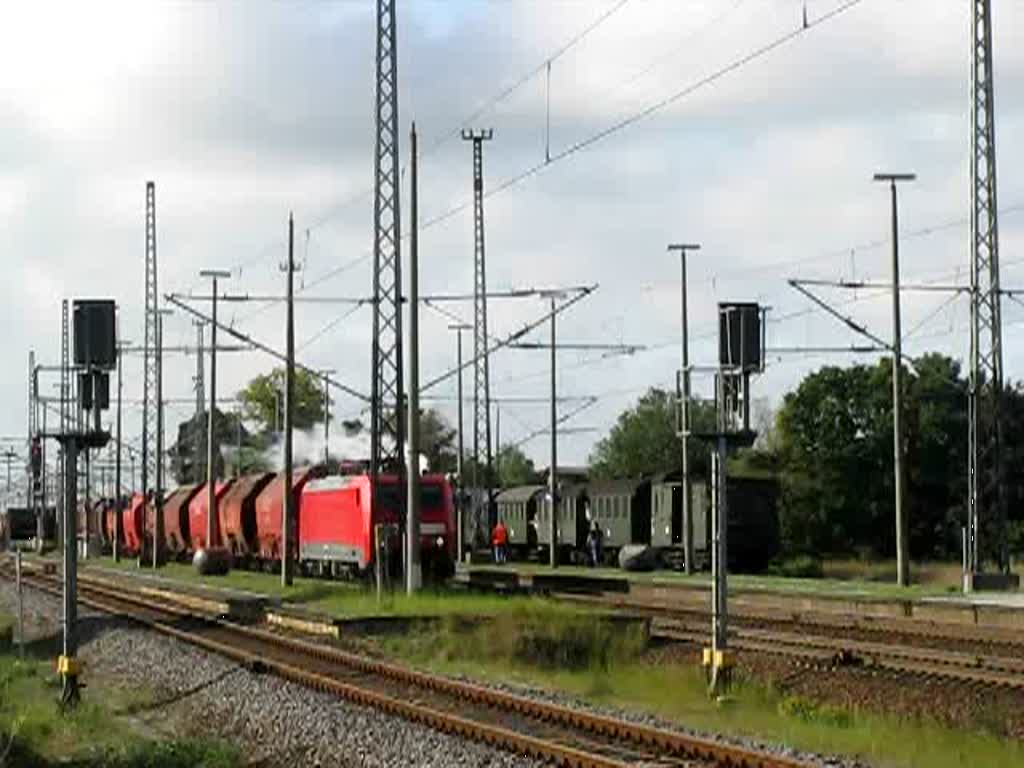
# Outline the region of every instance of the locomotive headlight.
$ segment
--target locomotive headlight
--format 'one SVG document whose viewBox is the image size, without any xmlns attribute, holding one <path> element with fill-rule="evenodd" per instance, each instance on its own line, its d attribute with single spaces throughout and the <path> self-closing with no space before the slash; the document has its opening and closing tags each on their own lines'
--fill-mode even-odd
<svg viewBox="0 0 1024 768">
<path fill-rule="evenodd" d="M 437 547 L 440 548 L 444 546 L 444 538 L 440 536 L 436 538 L 436 543 L 435 541 Z"/>
</svg>

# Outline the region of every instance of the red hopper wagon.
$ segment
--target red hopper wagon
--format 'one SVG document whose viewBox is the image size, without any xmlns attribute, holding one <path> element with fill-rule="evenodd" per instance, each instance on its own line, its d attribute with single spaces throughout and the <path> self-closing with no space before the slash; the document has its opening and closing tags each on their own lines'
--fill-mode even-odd
<svg viewBox="0 0 1024 768">
<path fill-rule="evenodd" d="M 191 550 L 195 551 L 205 548 L 208 544 L 206 539 L 209 498 L 208 486 L 204 484 L 189 505 L 189 526 L 191 542 Z M 215 485 L 216 504 L 219 510 L 225 492 L 232 486 L 233 480 L 221 481 Z M 214 516 L 213 539 L 209 546 L 220 546 L 221 540 L 217 516 Z"/>
</svg>

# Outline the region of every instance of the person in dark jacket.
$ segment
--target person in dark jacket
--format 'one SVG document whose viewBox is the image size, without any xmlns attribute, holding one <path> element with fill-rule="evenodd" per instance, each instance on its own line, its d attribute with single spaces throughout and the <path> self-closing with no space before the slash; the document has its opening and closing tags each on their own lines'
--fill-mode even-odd
<svg viewBox="0 0 1024 768">
<path fill-rule="evenodd" d="M 595 518 L 591 523 L 591 527 L 587 539 L 588 549 L 590 554 L 591 566 L 596 567 L 602 562 L 603 552 L 603 532 Z"/>
</svg>

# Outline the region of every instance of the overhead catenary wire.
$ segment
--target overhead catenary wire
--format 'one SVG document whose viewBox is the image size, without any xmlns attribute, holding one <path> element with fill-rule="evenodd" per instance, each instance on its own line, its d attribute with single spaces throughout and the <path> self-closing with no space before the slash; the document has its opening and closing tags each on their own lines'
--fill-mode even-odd
<svg viewBox="0 0 1024 768">
<path fill-rule="evenodd" d="M 545 169 L 647 118 L 669 106 L 778 49 L 807 32 L 837 17 L 865 0 L 846 0 L 841 5 L 797 28 L 785 33 L 758 47 L 689 85 L 568 146 L 487 190 L 484 197 L 491 198 L 517 185 Z M 419 228 L 421 232 L 434 227 L 468 209 L 473 202 L 470 198 L 423 222 Z M 313 279 L 305 285 L 306 289 L 330 280 L 355 265 L 372 257 L 371 250 L 354 259 Z M 527 80 L 545 68 L 548 57 L 543 62 L 524 76 Z M 463 125 L 482 114 L 478 110 L 470 115 L 468 120 L 460 123 L 459 132 Z"/>
<path fill-rule="evenodd" d="M 456 126 L 440 135 L 420 153 L 421 161 L 436 152 L 439 148 L 460 135 L 461 129 L 473 122 L 498 104 L 504 101 L 552 63 L 563 56 L 628 4 L 632 0 L 620 0 L 603 12 L 559 47 L 546 55 L 539 65 L 532 67 L 508 85 L 502 87 L 458 121 Z M 361 202 L 370 199 L 373 193 L 373 186 L 369 186 L 331 206 L 312 220 L 305 230 L 307 247 L 310 233 L 324 225 L 343 211 Z M 238 271 L 240 275 L 243 268 L 265 260 L 269 252 L 286 246 L 283 240 L 276 240 L 260 250 L 255 256 L 237 264 L 231 268 L 232 272 Z M 372 251 L 327 272 L 320 279 L 330 279 L 372 257 Z M 254 311 L 252 315 L 263 311 L 264 307 Z M 404 165 L 400 171 L 404 175 L 405 169 Z M 299 290 L 305 290 L 304 283 Z"/>
<path fill-rule="evenodd" d="M 518 185 L 549 167 L 653 115 L 667 107 L 780 48 L 811 30 L 837 17 L 863 2 L 865 0 L 846 0 L 840 6 L 763 44 L 704 77 L 582 139 L 571 144 L 541 161 L 490 188 L 484 196 L 490 198 Z M 465 210 L 473 203 L 468 199 L 425 221 L 419 229 L 425 230 L 444 222 Z"/>
</svg>

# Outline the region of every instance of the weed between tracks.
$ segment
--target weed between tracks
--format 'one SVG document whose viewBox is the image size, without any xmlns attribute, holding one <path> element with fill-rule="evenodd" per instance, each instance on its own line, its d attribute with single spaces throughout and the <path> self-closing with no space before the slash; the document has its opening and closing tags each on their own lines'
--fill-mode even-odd
<svg viewBox="0 0 1024 768">
<path fill-rule="evenodd" d="M 644 711 L 692 728 L 710 732 L 753 737 L 811 751 L 856 756 L 884 768 L 1024 767 L 1024 746 L 1001 735 L 999 712 L 992 712 L 990 728 L 982 720 L 977 731 L 954 730 L 926 720 L 878 715 L 855 709 L 817 703 L 749 679 L 737 679 L 730 700 L 722 706 L 707 699 L 703 672 L 696 665 L 667 661 L 644 651 L 642 635 L 619 631 L 596 616 L 569 616 L 541 604 L 524 606 L 487 623 L 460 621 L 453 617 L 432 628 L 423 628 L 405 635 L 378 639 L 378 644 L 386 653 L 435 671 L 565 693 L 599 705 L 633 711 Z"/>
<path fill-rule="evenodd" d="M 121 714 L 144 701 L 144 693 L 106 689 L 84 689 L 82 703 L 71 713 L 63 715 L 58 708 L 59 681 L 55 673 L 53 659 L 29 655 L 22 661 L 6 645 L 0 652 L 0 765 L 4 768 L 49 768 L 57 765 L 78 768 L 235 768 L 242 765 L 239 753 L 232 747 L 202 740 L 156 741 L 139 733 L 138 727 Z"/>
</svg>

